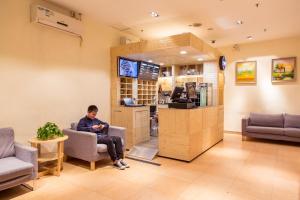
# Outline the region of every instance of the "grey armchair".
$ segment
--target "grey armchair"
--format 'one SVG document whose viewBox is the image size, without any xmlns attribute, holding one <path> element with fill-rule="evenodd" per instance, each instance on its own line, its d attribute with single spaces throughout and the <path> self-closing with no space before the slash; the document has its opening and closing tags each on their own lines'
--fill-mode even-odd
<svg viewBox="0 0 300 200">
<path fill-rule="evenodd" d="M 77 131 L 77 123 L 72 123 L 71 128 L 62 130 L 64 131 L 62 132 L 70 138 L 65 142 L 64 147 L 64 152 L 65 156 L 73 157 L 90 162 L 90 169 L 95 171 L 95 162 L 101 160 L 110 158 L 107 152 L 107 146 L 104 144 L 97 144 L 97 137 L 95 133 Z M 108 134 L 111 136 L 117 136 L 121 137 L 124 151 L 125 151 L 125 143 L 126 139 L 125 128 L 113 126 L 110 126 Z"/>
<path fill-rule="evenodd" d="M 20 185 L 32 180 L 34 181 L 36 179 L 38 171 L 37 154 L 37 149 L 27 146 L 29 147 L 14 142 L 14 132 L 12 128 L 1 128 L 0 131 L 0 191 L 19 185 Z M 33 190 L 35 188 L 31 187 L 29 188 Z"/>
</svg>

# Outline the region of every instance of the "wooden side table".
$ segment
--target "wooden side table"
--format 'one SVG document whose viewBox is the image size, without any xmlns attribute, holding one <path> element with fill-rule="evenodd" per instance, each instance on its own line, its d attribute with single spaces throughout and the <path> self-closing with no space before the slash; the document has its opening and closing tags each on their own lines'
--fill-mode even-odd
<svg viewBox="0 0 300 200">
<path fill-rule="evenodd" d="M 54 139 L 48 140 L 38 140 L 37 138 L 33 138 L 28 142 L 30 143 L 32 147 L 34 147 L 38 149 L 38 160 L 39 168 L 38 177 L 40 177 L 49 174 L 60 176 L 60 173 L 63 166 L 64 148 L 64 141 L 68 139 L 68 136 L 62 136 L 64 137 L 59 137 Z M 57 145 L 57 152 L 51 153 L 41 153 L 41 145 L 45 144 L 49 144 L 50 143 L 56 143 Z M 53 165 L 43 166 L 41 166 L 45 163 L 49 163 L 49 162 L 53 161 L 57 163 Z"/>
</svg>

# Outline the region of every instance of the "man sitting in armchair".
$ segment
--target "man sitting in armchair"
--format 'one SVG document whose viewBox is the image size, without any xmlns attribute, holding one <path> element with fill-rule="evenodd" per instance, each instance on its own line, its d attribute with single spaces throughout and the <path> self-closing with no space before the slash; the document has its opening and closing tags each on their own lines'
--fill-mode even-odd
<svg viewBox="0 0 300 200">
<path fill-rule="evenodd" d="M 116 136 L 109 136 L 108 133 L 109 128 L 109 124 L 98 119 L 96 117 L 98 110 L 97 106 L 93 105 L 92 105 L 88 107 L 88 111 L 86 116 L 81 119 L 80 120 L 78 124 L 77 129 L 78 131 L 82 131 L 91 132 L 97 134 L 97 140 L 98 144 L 106 144 L 107 146 L 107 150 L 114 165 L 115 166 L 123 171 L 125 168 L 129 168 L 129 165 L 122 159 L 124 158 L 123 147 L 122 142 L 120 137 Z"/>
</svg>

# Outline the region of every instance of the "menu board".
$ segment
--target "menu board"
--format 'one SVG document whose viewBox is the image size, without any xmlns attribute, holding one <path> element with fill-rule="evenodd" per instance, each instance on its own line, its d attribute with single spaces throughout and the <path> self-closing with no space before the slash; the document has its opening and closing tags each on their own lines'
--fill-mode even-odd
<svg viewBox="0 0 300 200">
<path fill-rule="evenodd" d="M 142 62 L 141 61 L 139 70 L 139 74 L 138 78 L 144 80 L 157 80 L 159 75 L 160 66 L 152 63 Z"/>
</svg>

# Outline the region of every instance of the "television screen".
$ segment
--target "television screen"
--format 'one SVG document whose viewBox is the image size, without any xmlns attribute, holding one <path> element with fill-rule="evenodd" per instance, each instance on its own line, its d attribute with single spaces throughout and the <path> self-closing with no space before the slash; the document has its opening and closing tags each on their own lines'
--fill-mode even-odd
<svg viewBox="0 0 300 200">
<path fill-rule="evenodd" d="M 138 61 L 131 60 L 126 58 L 119 57 L 118 68 L 119 76 L 125 77 L 129 77 L 136 78 L 138 77 Z"/>
<path fill-rule="evenodd" d="M 139 74 L 138 78 L 144 80 L 157 80 L 159 75 L 160 66 L 152 63 L 142 62 L 141 61 L 139 70 Z"/>
</svg>

